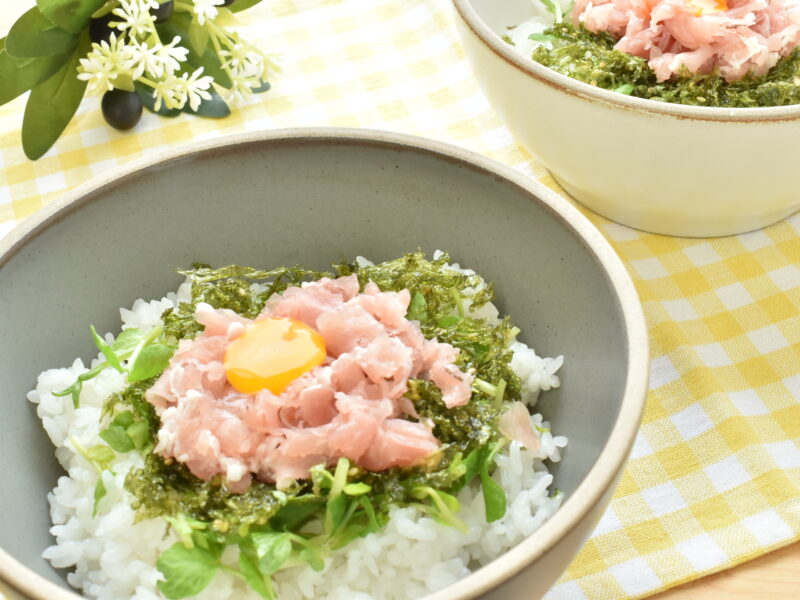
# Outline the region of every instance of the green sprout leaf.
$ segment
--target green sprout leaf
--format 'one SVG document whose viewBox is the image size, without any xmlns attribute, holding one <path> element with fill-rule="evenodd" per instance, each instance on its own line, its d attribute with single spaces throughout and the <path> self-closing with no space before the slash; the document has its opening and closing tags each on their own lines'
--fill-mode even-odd
<svg viewBox="0 0 800 600">
<path fill-rule="evenodd" d="M 11 28 L 6 41 L 6 49 L 10 56 L 21 58 L 30 58 L 63 54 L 73 50 L 78 42 L 78 36 L 57 27 L 45 18 L 38 9 L 34 7 L 21 16 Z"/>
<path fill-rule="evenodd" d="M 106 359 L 110 366 L 111 366 L 119 372 L 122 373 L 124 370 L 116 354 L 111 346 L 107 344 L 97 332 L 94 326 L 90 324 L 90 329 L 93 340 L 96 346 Z"/>
<path fill-rule="evenodd" d="M 325 564 L 321 554 L 317 549 L 310 547 L 305 547 L 300 553 L 299 558 L 310 565 L 312 569 L 318 572 L 324 570 Z"/>
<path fill-rule="evenodd" d="M 144 334 L 137 328 L 129 328 L 122 331 L 117 337 L 111 345 L 111 349 L 118 355 L 122 355 L 124 356 L 130 354 L 144 338 Z"/>
<path fill-rule="evenodd" d="M 357 496 L 365 494 L 369 492 L 372 488 L 367 484 L 360 482 L 345 485 L 343 489 L 344 494 L 351 496 Z"/>
<path fill-rule="evenodd" d="M 106 496 L 107 492 L 103 479 L 102 473 L 100 473 L 94 490 L 93 497 L 94 500 L 92 516 L 95 517 L 97 514 L 100 501 Z"/>
<path fill-rule="evenodd" d="M 69 60 L 50 78 L 33 88 L 25 108 L 22 130 L 22 141 L 24 152 L 29 159 L 36 160 L 45 154 L 60 136 L 74 115 L 83 97 L 87 83 L 76 78 L 80 58 L 88 52 L 89 46 L 88 32 L 86 32 Z"/>
<path fill-rule="evenodd" d="M 627 95 L 631 95 L 634 90 L 634 86 L 629 83 L 621 85 L 613 90 L 612 91 L 623 94 Z"/>
<path fill-rule="evenodd" d="M 271 87 L 270 83 L 266 81 L 262 81 L 261 85 L 255 88 L 252 88 L 251 91 L 255 94 L 259 94 L 264 93 L 270 90 L 272 88 Z"/>
<path fill-rule="evenodd" d="M 214 577 L 219 566 L 219 559 L 209 551 L 196 546 L 188 548 L 181 542 L 177 542 L 159 556 L 157 564 L 158 569 L 166 579 L 158 583 L 158 589 L 168 600 L 176 600 L 196 595 L 208 586 Z"/>
<path fill-rule="evenodd" d="M 258 559 L 259 570 L 265 575 L 271 575 L 279 570 L 289 557 L 292 550 L 292 545 L 289 533 L 264 533 L 254 532 L 251 537 Z"/>
<path fill-rule="evenodd" d="M 138 451 L 143 452 L 152 445 L 149 425 L 144 421 L 138 421 L 127 427 L 126 432 L 134 447 Z"/>
<path fill-rule="evenodd" d="M 483 493 L 485 509 L 485 514 L 487 522 L 493 522 L 498 520 L 504 516 L 506 511 L 506 496 L 504 491 L 500 485 L 489 475 L 487 470 L 482 470 L 480 474 L 480 479 Z"/>
<path fill-rule="evenodd" d="M 417 292 L 412 298 L 406 315 L 409 320 L 424 321 L 428 319 L 427 308 L 427 304 L 425 298 L 421 293 Z"/>
<path fill-rule="evenodd" d="M 109 427 L 101 431 L 99 435 L 114 451 L 121 453 L 126 453 L 134 449 L 134 444 L 127 432 L 125 428 L 117 424 L 112 423 Z"/>
<path fill-rule="evenodd" d="M 108 469 L 108 468 L 115 457 L 114 451 L 106 445 L 98 444 L 87 449 L 86 454 L 87 458 L 95 463 L 102 470 Z"/>
<path fill-rule="evenodd" d="M 274 599 L 274 594 L 271 584 L 265 579 L 264 575 L 259 568 L 259 560 L 252 542 L 248 543 L 240 543 L 239 568 L 239 573 L 246 583 L 262 597 L 268 600 Z"/>
<path fill-rule="evenodd" d="M 530 35 L 529 38 L 531 40 L 543 43 L 547 43 L 548 42 L 554 44 L 560 41 L 560 39 L 558 36 L 551 34 L 536 33 Z"/>
<path fill-rule="evenodd" d="M 106 0 L 37 0 L 37 5 L 42 14 L 53 24 L 73 34 L 78 34 L 88 25 L 92 15 L 106 4 Z"/>
<path fill-rule="evenodd" d="M 129 370 L 128 380 L 131 384 L 160 374 L 167 367 L 175 349 L 173 347 L 163 344 L 157 343 L 144 347 Z"/>
<path fill-rule="evenodd" d="M 5 48 L 5 37 L 0 42 L 0 106 L 6 103 L 48 79 L 58 71 L 69 58 L 69 54 L 56 55 L 52 56 L 22 59 L 12 57 Z"/>
</svg>

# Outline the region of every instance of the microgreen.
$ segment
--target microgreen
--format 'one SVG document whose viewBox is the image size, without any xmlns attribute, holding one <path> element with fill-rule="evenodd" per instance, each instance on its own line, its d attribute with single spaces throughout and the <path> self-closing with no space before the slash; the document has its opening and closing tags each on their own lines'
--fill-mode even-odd
<svg viewBox="0 0 800 600">
<path fill-rule="evenodd" d="M 165 364 L 164 360 L 180 340 L 193 337 L 203 329 L 193 316 L 200 301 L 254 319 L 272 296 L 304 281 L 316 280 L 331 274 L 297 267 L 266 271 L 232 265 L 216 269 L 200 264 L 181 272 L 192 282 L 191 299 L 163 313 L 164 326 L 146 331 L 126 329 L 110 344 L 92 329 L 92 338 L 105 359 L 101 368 L 113 367 L 115 357 L 127 376 L 130 385 L 109 398 L 104 405 L 102 439 L 107 445 L 86 454 L 101 467 L 108 467 L 115 454 L 137 451 L 143 455 L 143 465 L 128 472 L 124 486 L 134 499 L 138 519 L 164 517 L 179 541 L 162 554 L 157 566 L 164 577 L 158 589 L 170 600 L 198 594 L 220 570 L 236 574 L 264 599 L 275 599 L 272 576 L 282 569 L 304 564 L 321 571 L 333 551 L 386 526 L 392 506 L 414 506 L 441 523 L 464 531 L 457 494 L 465 485 L 481 486 L 488 521 L 500 519 L 506 511 L 505 493 L 492 477 L 495 456 L 505 443 L 497 430 L 497 421 L 505 404 L 520 399 L 520 381 L 510 368 L 509 344 L 519 331 L 506 320 L 490 323 L 475 317 L 468 307 L 479 307 L 493 298 L 493 289 L 478 276 L 449 269 L 447 254 L 430 261 L 420 252 L 374 266 L 337 265 L 338 274 L 356 274 L 362 287 L 372 280 L 384 291 L 411 290 L 408 317 L 418 320 L 425 337 L 439 339 L 459 348 L 458 366 L 475 374 L 473 394 L 468 405 L 447 409 L 435 384 L 423 379 L 410 381 L 407 395 L 421 418 L 431 423 L 442 448 L 423 463 L 411 468 L 368 472 L 342 457 L 333 465 L 320 464 L 310 469 L 310 480 L 299 480 L 284 490 L 255 479 L 246 493 L 231 494 L 220 476 L 206 482 L 196 477 L 180 461 L 166 460 L 153 452 L 160 422 L 145 394 Z M 222 552 L 228 546 L 238 546 L 238 563 L 222 563 Z"/>
<path fill-rule="evenodd" d="M 163 328 L 159 326 L 151 329 L 146 333 L 134 328 L 125 329 L 109 346 L 97 332 L 94 326 L 90 324 L 90 332 L 95 345 L 106 360 L 84 373 L 78 376 L 73 384 L 64 390 L 53 393 L 57 397 L 72 395 L 74 408 L 78 408 L 83 383 L 97 376 L 110 365 L 121 373 L 127 373 L 126 378 L 129 383 L 137 383 L 159 375 L 166 367 L 175 349 L 174 346 L 157 342 L 162 338 Z M 127 360 L 128 367 L 124 367 L 122 362 Z"/>
</svg>

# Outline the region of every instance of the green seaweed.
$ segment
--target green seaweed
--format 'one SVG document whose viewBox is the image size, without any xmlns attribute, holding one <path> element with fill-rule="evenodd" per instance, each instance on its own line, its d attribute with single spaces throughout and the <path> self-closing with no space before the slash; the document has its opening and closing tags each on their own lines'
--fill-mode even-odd
<svg viewBox="0 0 800 600">
<path fill-rule="evenodd" d="M 594 86 L 636 97 L 672 103 L 702 106 L 741 108 L 780 106 L 800 103 L 800 48 L 783 58 L 763 76 L 757 77 L 750 74 L 738 81 L 729 83 L 717 72 L 704 75 L 695 75 L 686 71 L 664 82 L 657 82 L 655 74 L 644 59 L 615 50 L 616 39 L 607 33 L 593 33 L 564 22 L 552 27 L 537 35 L 537 39 L 549 42 L 550 46 L 542 45 L 535 48 L 532 54 L 534 60 L 561 74 Z"/>
</svg>

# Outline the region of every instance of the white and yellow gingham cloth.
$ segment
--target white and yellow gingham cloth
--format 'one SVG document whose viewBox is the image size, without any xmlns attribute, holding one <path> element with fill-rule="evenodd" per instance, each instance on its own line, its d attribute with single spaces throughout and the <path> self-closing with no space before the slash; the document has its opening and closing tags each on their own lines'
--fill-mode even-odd
<svg viewBox="0 0 800 600">
<path fill-rule="evenodd" d="M 635 599 L 740 563 L 800 538 L 800 213 L 765 230 L 723 239 L 679 239 L 636 232 L 584 211 L 614 245 L 635 280 L 647 318 L 652 348 L 652 373 L 646 414 L 628 466 L 611 506 L 589 542 L 548 596 L 547 600 Z M 502 125 L 478 89 L 456 37 L 450 0 L 266 0 L 242 16 L 241 33 L 278 56 L 284 72 L 272 79 L 274 89 L 219 121 L 183 116 L 170 120 L 146 114 L 133 132 L 119 134 L 104 123 L 97 99 L 85 100 L 78 115 L 54 148 L 35 164 L 24 157 L 20 144 L 23 98 L 0 108 L 0 235 L 69 188 L 132 159 L 189 141 L 237 132 L 296 126 L 344 126 L 377 128 L 427 136 L 464 146 L 510 165 L 558 190 L 557 185 Z M 0 15 L 1 33 L 28 7 L 20 1 Z"/>
</svg>

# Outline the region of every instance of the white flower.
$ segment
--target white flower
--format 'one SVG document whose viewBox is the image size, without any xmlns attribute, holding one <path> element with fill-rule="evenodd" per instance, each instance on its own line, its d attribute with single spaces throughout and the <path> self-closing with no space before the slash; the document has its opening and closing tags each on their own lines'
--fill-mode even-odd
<svg viewBox="0 0 800 600">
<path fill-rule="evenodd" d="M 203 100 L 210 100 L 212 97 L 208 90 L 213 82 L 213 77 L 209 76 L 202 76 L 203 69 L 201 66 L 190 75 L 185 72 L 179 80 L 182 88 L 181 92 L 185 93 L 192 110 L 197 111 Z"/>
<path fill-rule="evenodd" d="M 169 76 L 164 79 L 155 82 L 156 85 L 153 91 L 154 103 L 154 108 L 157 112 L 161 107 L 162 103 L 168 109 L 180 109 L 186 104 L 187 95 L 184 90 L 180 79 L 174 76 Z"/>
<path fill-rule="evenodd" d="M 110 26 L 114 27 L 123 32 L 127 30 L 132 36 L 145 37 L 155 31 L 154 17 L 150 14 L 150 9 L 154 3 L 153 0 L 119 0 L 120 6 L 112 11 L 112 14 L 123 20 L 119 22 L 114 21 L 110 22 Z M 158 6 L 157 1 L 154 5 Z"/>
<path fill-rule="evenodd" d="M 205 24 L 206 19 L 212 20 L 216 18 L 218 14 L 217 6 L 223 5 L 224 0 L 194 0 L 193 10 L 197 23 L 201 25 Z"/>
<path fill-rule="evenodd" d="M 177 35 L 168 45 L 161 45 L 158 49 L 158 56 L 165 70 L 168 74 L 172 74 L 179 70 L 182 62 L 187 61 L 188 49 L 177 45 L 181 40 Z"/>
<path fill-rule="evenodd" d="M 115 81 L 121 76 L 132 76 L 131 69 L 135 61 L 132 57 L 129 48 L 125 45 L 123 40 L 112 33 L 108 42 L 104 41 L 92 44 L 92 51 L 79 61 L 78 78 L 88 82 L 90 93 L 102 93 L 113 89 Z"/>
<path fill-rule="evenodd" d="M 236 43 L 227 50 L 220 51 L 219 55 L 222 61 L 223 66 L 228 68 L 233 72 L 234 76 L 240 76 L 246 78 L 262 78 L 264 70 L 264 59 L 262 55 L 252 47 L 240 43 Z"/>
<path fill-rule="evenodd" d="M 147 42 L 139 42 L 136 40 L 131 40 L 129 47 L 133 63 L 131 69 L 133 78 L 137 79 L 141 77 L 146 73 L 150 78 L 161 78 L 164 73 L 164 69 L 162 61 L 158 53 L 160 49 L 161 44 L 156 44 L 151 48 Z"/>
</svg>

